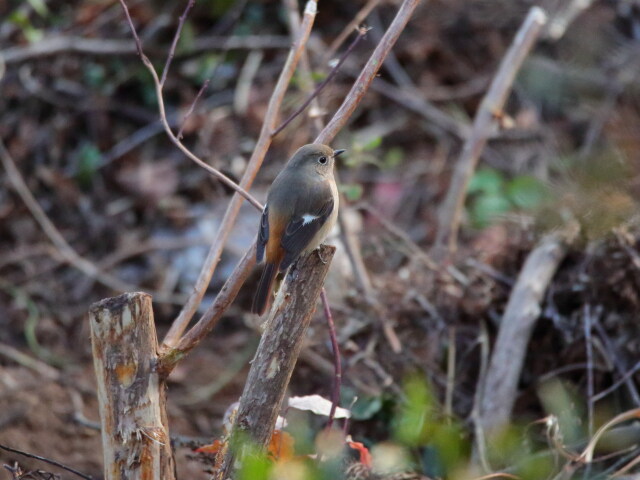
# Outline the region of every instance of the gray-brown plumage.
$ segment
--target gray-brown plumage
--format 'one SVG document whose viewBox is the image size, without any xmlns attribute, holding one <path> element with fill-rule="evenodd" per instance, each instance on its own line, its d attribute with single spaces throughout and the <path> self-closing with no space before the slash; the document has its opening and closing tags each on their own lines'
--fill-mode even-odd
<svg viewBox="0 0 640 480">
<path fill-rule="evenodd" d="M 337 217 L 339 198 L 333 172 L 335 157 L 345 151 L 341 150 L 335 151 L 328 146 L 320 144 L 309 144 L 299 148 L 271 185 L 261 220 L 257 243 L 257 261 L 261 262 L 265 257 L 265 266 L 253 302 L 252 311 L 261 315 L 265 312 L 270 298 L 274 280 L 277 274 L 286 270 L 300 255 L 305 254 L 317 248 L 326 237 L 335 223 Z"/>
</svg>

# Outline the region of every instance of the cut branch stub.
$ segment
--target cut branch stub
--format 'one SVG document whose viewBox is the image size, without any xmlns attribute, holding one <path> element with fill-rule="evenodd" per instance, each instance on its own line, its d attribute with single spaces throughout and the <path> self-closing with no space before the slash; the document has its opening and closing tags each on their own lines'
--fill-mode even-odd
<svg viewBox="0 0 640 480">
<path fill-rule="evenodd" d="M 276 420 L 292 373 L 305 338 L 305 334 L 317 305 L 318 300 L 330 262 L 335 252 L 335 247 L 325 245 L 295 263 L 285 278 L 273 306 L 249 373 L 241 399 L 232 433 L 231 438 L 249 441 L 252 447 L 263 449 L 267 446 L 271 438 Z M 218 478 L 229 478 L 234 461 L 232 449 L 230 449 Z"/>
<path fill-rule="evenodd" d="M 102 300 L 92 305 L 89 312 L 91 328 L 93 354 L 102 429 L 105 480 L 173 480 L 175 476 L 174 461 L 170 445 L 165 405 L 165 384 L 160 379 L 156 370 L 157 360 L 157 340 L 151 304 L 151 295 L 136 292 Z"/>
</svg>

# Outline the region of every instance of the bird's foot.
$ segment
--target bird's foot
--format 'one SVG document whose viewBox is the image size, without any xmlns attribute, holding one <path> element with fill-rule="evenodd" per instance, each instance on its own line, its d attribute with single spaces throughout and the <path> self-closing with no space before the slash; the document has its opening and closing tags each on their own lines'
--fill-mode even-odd
<svg viewBox="0 0 640 480">
<path fill-rule="evenodd" d="M 327 263 L 327 261 L 322 257 L 321 250 L 322 244 L 315 249 L 319 258 L 322 263 L 322 264 L 326 265 Z"/>
</svg>

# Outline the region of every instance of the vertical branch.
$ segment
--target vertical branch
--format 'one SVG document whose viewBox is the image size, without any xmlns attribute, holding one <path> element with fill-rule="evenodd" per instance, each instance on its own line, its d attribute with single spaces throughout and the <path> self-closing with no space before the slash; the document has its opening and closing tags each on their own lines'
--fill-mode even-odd
<svg viewBox="0 0 640 480">
<path fill-rule="evenodd" d="M 316 0 L 309 0 L 306 5 L 299 37 L 291 50 L 272 94 L 258 140 L 239 186 L 244 190 L 250 188 L 262 164 L 265 155 L 272 141 L 272 133 L 275 127 L 280 107 L 287 89 L 296 67 L 310 34 L 317 10 Z M 187 327 L 198 307 L 219 261 L 228 236 L 239 212 L 242 202 L 242 197 L 234 193 L 223 218 L 217 235 L 209 251 L 193 291 L 165 337 L 163 344 L 170 347 L 175 345 Z"/>
<path fill-rule="evenodd" d="M 446 256 L 445 251 L 449 253 L 454 251 L 468 184 L 477 164 L 480 155 L 496 123 L 496 117 L 500 115 L 509 94 L 516 75 L 542 30 L 547 20 L 546 14 L 538 7 L 532 7 L 502 61 L 489 89 L 483 99 L 476 115 L 470 132 L 466 139 L 455 169 L 445 200 L 439 211 L 438 228 L 434 253 L 441 259 Z"/>
<path fill-rule="evenodd" d="M 175 476 L 175 466 L 170 444 L 165 406 L 165 385 L 156 371 L 157 355 L 157 341 L 150 296 L 144 293 L 137 292 L 106 299 L 91 305 L 89 313 L 92 337 L 92 345 L 102 428 L 105 480 L 173 480 Z"/>
<path fill-rule="evenodd" d="M 289 271 L 275 301 L 250 370 L 240 402 L 237 415 L 231 435 L 232 443 L 224 460 L 224 464 L 216 479 L 226 479 L 230 477 L 235 461 L 234 447 L 240 447 L 234 439 L 246 440 L 259 449 L 264 449 L 270 441 L 278 414 L 292 373 L 305 338 L 305 334 L 315 310 L 325 277 L 328 271 L 336 247 L 322 246 L 319 253 L 313 252 L 297 261 Z"/>
</svg>

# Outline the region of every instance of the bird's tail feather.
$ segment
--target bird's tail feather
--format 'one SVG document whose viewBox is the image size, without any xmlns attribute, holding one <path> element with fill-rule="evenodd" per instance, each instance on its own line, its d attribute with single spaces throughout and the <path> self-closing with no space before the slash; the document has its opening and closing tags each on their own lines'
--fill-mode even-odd
<svg viewBox="0 0 640 480">
<path fill-rule="evenodd" d="M 261 315 L 263 315 L 266 310 L 269 303 L 269 299 L 271 295 L 273 284 L 279 269 L 277 263 L 266 263 L 261 276 L 253 301 L 252 308 L 252 312 Z"/>
</svg>

